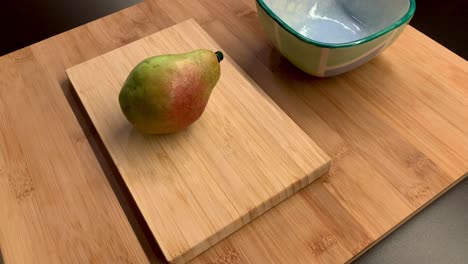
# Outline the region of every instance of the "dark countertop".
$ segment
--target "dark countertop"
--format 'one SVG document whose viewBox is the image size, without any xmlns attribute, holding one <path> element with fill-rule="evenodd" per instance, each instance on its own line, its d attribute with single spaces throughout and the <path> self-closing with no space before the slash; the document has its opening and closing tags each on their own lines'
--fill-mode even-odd
<svg viewBox="0 0 468 264">
<path fill-rule="evenodd" d="M 462 182 L 425 209 L 355 261 L 355 263 L 465 263 L 468 258 L 468 210 L 466 210 L 468 202 L 468 179 Z M 87 0 L 79 1 L 38 0 L 34 1 L 19 1 L 3 3 L 0 12 L 0 29 L 4 36 L 0 45 L 0 56 L 5 54 L 111 13 L 141 1 L 139 0 Z M 410 24 L 464 58 L 468 59 L 468 41 L 466 32 L 467 20 L 468 1 L 462 0 L 453 0 L 442 7 L 440 1 L 418 1 L 416 15 Z M 3 263 L 0 252 L 0 263 Z"/>
<path fill-rule="evenodd" d="M 143 0 L 86 0 L 74 1 L 52 0 L 16 0 L 14 1 L 2 1 L 0 11 L 0 31 L 3 37 L 0 46 L 0 56 L 32 44 L 52 36 L 79 26 L 140 2 Z"/>
</svg>

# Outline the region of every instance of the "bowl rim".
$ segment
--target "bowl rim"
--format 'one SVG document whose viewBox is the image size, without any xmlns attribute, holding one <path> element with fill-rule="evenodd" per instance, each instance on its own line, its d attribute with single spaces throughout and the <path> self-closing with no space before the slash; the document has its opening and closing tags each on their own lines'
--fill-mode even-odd
<svg viewBox="0 0 468 264">
<path fill-rule="evenodd" d="M 410 4 L 407 12 L 400 19 L 379 31 L 368 36 L 360 39 L 348 42 L 342 43 L 329 43 L 317 41 L 302 35 L 291 27 L 272 11 L 264 1 L 265 0 L 256 0 L 257 4 L 271 17 L 284 29 L 300 40 L 305 42 L 311 44 L 321 47 L 328 48 L 338 48 L 351 47 L 359 45 L 364 43 L 369 42 L 397 28 L 409 21 L 413 16 L 415 12 L 416 6 L 415 0 L 409 0 Z"/>
</svg>

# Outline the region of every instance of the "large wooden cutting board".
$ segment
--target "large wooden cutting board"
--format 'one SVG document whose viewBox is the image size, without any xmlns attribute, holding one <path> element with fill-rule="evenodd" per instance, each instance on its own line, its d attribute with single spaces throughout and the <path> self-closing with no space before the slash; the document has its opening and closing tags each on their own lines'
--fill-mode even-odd
<svg viewBox="0 0 468 264">
<path fill-rule="evenodd" d="M 76 91 L 155 238 L 168 261 L 173 262 L 186 262 L 319 177 L 329 170 L 330 159 L 227 55 L 221 66 L 222 76 L 202 117 L 188 129 L 177 134 L 161 136 L 142 135 L 129 124 L 122 114 L 117 100 L 120 89 L 130 70 L 144 58 L 159 54 L 187 52 L 198 48 L 221 49 L 194 20 L 189 20 L 66 70 Z"/>
</svg>

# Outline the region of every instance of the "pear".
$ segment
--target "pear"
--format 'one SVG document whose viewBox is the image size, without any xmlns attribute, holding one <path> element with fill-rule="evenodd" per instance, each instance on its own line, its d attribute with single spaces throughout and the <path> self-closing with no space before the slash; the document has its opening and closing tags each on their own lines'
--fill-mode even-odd
<svg viewBox="0 0 468 264">
<path fill-rule="evenodd" d="M 119 101 L 121 109 L 127 120 L 139 131 L 146 134 L 163 134 L 177 132 L 186 128 L 199 119 L 206 107 L 212 91 L 220 77 L 220 63 L 224 57 L 221 51 L 214 52 L 203 48 L 188 53 L 161 55 L 147 58 L 140 62 L 129 74 L 119 94 Z"/>
</svg>

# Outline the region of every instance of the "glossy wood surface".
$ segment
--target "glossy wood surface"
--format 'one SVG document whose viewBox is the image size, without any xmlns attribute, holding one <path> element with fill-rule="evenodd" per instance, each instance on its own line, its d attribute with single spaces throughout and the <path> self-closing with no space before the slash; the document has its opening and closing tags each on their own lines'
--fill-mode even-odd
<svg viewBox="0 0 468 264">
<path fill-rule="evenodd" d="M 468 63 L 411 27 L 387 50 L 376 59 L 354 71 L 335 78 L 319 79 L 305 75 L 286 61 L 267 43 L 257 20 L 254 1 L 157 0 L 145 2 L 0 58 L 0 112 L 2 123 L 0 130 L 0 247 L 6 263 L 71 262 L 77 263 L 95 259 L 115 263 L 117 258 L 133 263 L 156 262 L 162 257 L 147 248 L 156 246 L 144 236 L 128 201 L 113 181 L 117 176 L 99 143 L 98 138 L 72 91 L 65 69 L 163 29 L 193 17 L 252 79 L 333 159 L 330 173 L 236 232 L 193 260 L 194 263 L 340 263 L 352 260 L 461 179 L 468 169 Z"/>
</svg>

